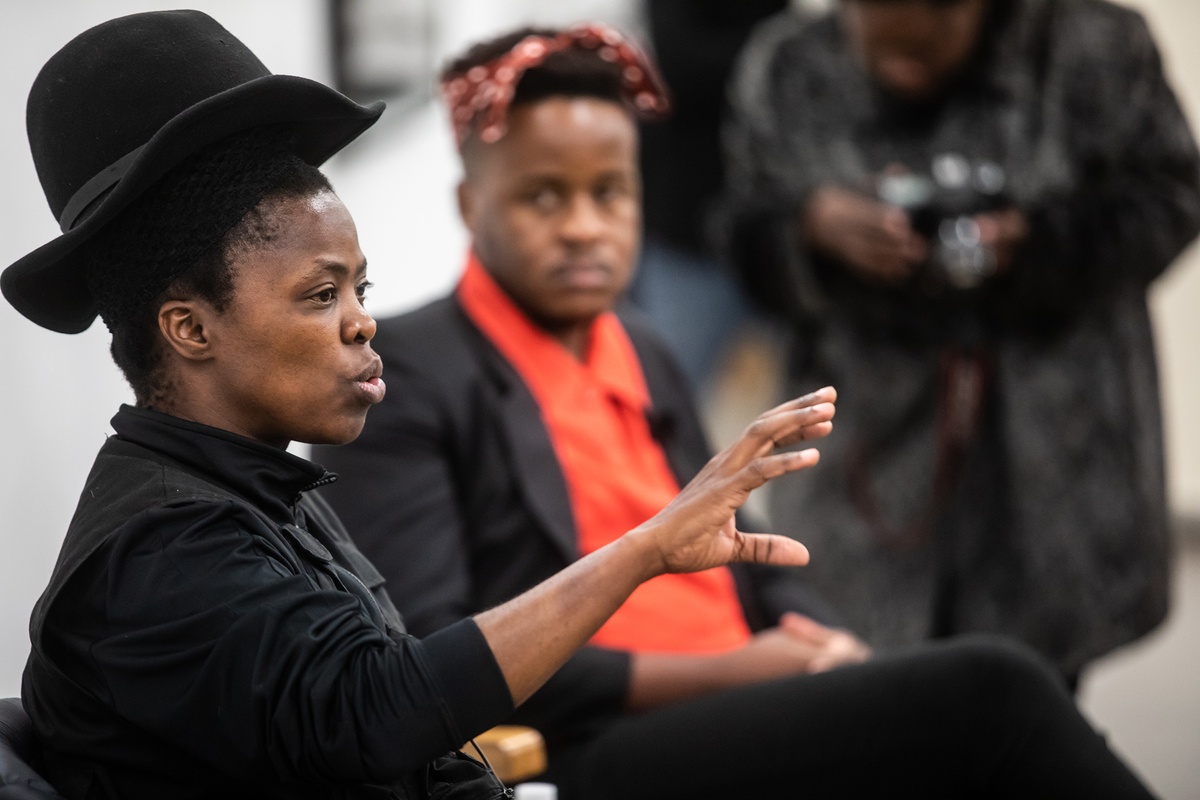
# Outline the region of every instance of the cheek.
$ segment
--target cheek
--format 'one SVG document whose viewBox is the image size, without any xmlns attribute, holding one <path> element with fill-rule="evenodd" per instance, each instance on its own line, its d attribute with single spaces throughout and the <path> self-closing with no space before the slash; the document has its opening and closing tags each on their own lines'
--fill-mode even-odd
<svg viewBox="0 0 1200 800">
<path fill-rule="evenodd" d="M 269 376 L 276 389 L 295 391 L 302 393 L 319 385 L 321 368 L 328 362 L 324 355 L 328 347 L 324 343 L 324 337 L 319 337 L 311 331 L 293 329 L 286 334 L 278 331 L 253 343 L 257 353 L 254 359 L 264 377 Z"/>
</svg>

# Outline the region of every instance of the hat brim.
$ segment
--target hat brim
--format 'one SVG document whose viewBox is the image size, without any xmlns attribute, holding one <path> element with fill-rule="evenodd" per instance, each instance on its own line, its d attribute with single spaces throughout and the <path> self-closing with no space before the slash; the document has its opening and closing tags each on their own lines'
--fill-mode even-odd
<svg viewBox="0 0 1200 800">
<path fill-rule="evenodd" d="M 385 108 L 381 101 L 365 106 L 318 82 L 296 76 L 266 75 L 205 99 L 171 119 L 146 143 L 124 176 L 80 224 L 16 261 L 0 275 L 0 291 L 19 312 L 42 327 L 65 333 L 80 333 L 89 327 L 98 313 L 87 286 L 88 243 L 124 208 L 169 170 L 201 148 L 230 135 L 264 125 L 278 125 L 293 135 L 295 153 L 312 165 L 320 165 L 376 122 Z"/>
</svg>

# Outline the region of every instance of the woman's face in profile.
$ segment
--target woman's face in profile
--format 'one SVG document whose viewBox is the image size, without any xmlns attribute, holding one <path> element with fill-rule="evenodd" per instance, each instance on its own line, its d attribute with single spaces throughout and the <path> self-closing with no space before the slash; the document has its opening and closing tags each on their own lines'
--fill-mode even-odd
<svg viewBox="0 0 1200 800">
<path fill-rule="evenodd" d="M 367 287 L 366 264 L 350 214 L 335 193 L 323 192 L 310 197 L 268 201 L 265 220 L 273 228 L 271 240 L 230 255 L 234 271 L 234 297 L 228 308 L 210 324 L 211 360 L 208 389 L 215 407 L 209 410 L 224 428 L 258 440 L 285 447 L 289 442 L 346 443 L 360 433 L 368 408 L 382 399 L 381 362 L 368 343 L 375 333 L 375 322 L 362 306 Z"/>
<path fill-rule="evenodd" d="M 966 66 L 976 47 L 990 0 L 843 0 L 841 7 L 842 25 L 859 62 L 873 79 L 884 88 L 900 96 L 917 101 L 933 98 Z"/>
</svg>

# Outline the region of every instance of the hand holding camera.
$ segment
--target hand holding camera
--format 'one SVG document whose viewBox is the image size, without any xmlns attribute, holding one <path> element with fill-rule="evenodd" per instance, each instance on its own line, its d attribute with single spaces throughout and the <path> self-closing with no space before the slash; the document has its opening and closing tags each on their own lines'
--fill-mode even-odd
<svg viewBox="0 0 1200 800">
<path fill-rule="evenodd" d="M 839 259 L 866 281 L 896 287 L 918 278 L 929 292 L 972 290 L 1008 266 L 1015 250 L 1026 234 L 1027 226 L 1023 215 L 1011 207 L 1005 193 L 1006 175 L 996 162 L 949 153 L 934 157 L 927 174 L 896 165 L 882 172 L 874 183 L 875 198 L 835 186 L 823 186 L 813 193 L 803 217 L 803 233 L 813 248 Z"/>
</svg>

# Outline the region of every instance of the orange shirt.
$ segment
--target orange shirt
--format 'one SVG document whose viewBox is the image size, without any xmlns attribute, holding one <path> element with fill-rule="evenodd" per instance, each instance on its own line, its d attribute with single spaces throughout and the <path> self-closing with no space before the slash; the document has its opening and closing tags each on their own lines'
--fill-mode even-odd
<svg viewBox="0 0 1200 800">
<path fill-rule="evenodd" d="M 645 413 L 651 401 L 636 353 L 615 313 L 605 313 L 593 322 L 587 356 L 581 363 L 556 339 L 533 323 L 491 278 L 472 254 L 457 289 L 457 297 L 471 320 L 515 368 L 536 400 L 567 483 L 581 553 L 587 555 L 653 516 L 678 493 L 679 488 L 660 445 L 652 438 Z M 634 651 L 710 653 L 735 649 L 750 638 L 730 570 L 721 568 L 694 574 L 661 576 L 641 585 L 592 639 L 593 644 Z"/>
</svg>

